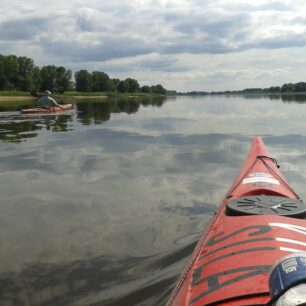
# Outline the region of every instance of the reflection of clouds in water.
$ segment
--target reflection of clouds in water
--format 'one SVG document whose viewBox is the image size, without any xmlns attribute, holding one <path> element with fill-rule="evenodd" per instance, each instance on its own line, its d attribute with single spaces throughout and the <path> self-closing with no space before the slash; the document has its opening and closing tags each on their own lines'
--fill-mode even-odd
<svg viewBox="0 0 306 306">
<path fill-rule="evenodd" d="M 58 138 L 46 142 L 46 148 L 32 151 L 30 145 L 24 144 L 25 150 L 12 157 L 10 151 L 1 153 L 0 169 L 6 170 L 5 175 L 0 175 L 0 190 L 3 199 L 2 212 L 7 224 L 4 237 L 8 244 L 7 248 L 2 249 L 2 256 L 7 259 L 14 258 L 16 264 L 35 259 L 44 258 L 53 262 L 80 258 L 89 254 L 105 254 L 117 256 L 149 254 L 166 246 L 185 230 L 200 230 L 207 210 L 207 217 L 211 215 L 211 207 L 217 206 L 237 173 L 247 151 L 250 141 L 250 137 L 223 134 L 146 136 L 103 129 L 94 129 L 69 135 L 70 140 L 65 139 L 69 134 L 63 134 Z M 24 258 L 15 259 L 17 250 L 23 250 L 25 254 Z M 271 137 L 266 137 L 268 144 L 274 141 Z M 15 241 L 15 248 L 11 247 L 11 241 Z M 194 203 L 210 203 L 209 206 Z M 203 210 L 202 214 L 191 213 Z M 19 193 L 14 192 L 18 186 Z M 283 146 L 288 142 L 286 137 Z M 25 232 L 28 237 L 19 233 Z M 117 243 L 121 246 L 118 250 Z"/>
<path fill-rule="evenodd" d="M 19 144 L 20 149 L 13 157 L 10 152 L 1 154 L 0 168 L 6 170 L 6 176 L 0 176 L 0 190 L 3 200 L 9 204 L 2 204 L 2 212 L 9 224 L 6 228 L 4 238 L 8 244 L 1 252 L 1 257 L 6 258 L 8 268 L 13 266 L 13 258 L 15 268 L 24 262 L 39 261 L 41 257 L 51 262 L 81 258 L 89 254 L 104 254 L 119 256 L 148 254 L 163 249 L 176 239 L 178 232 L 200 230 L 204 215 L 192 215 L 196 220 L 187 221 L 191 217 L 181 211 L 187 211 L 196 203 L 205 202 L 217 205 L 221 199 L 220 190 L 224 193 L 227 187 L 226 180 L 218 180 L 218 171 L 224 172 L 231 162 L 231 157 L 223 160 L 225 156 L 220 149 L 225 147 L 237 165 L 237 157 L 231 151 L 236 149 L 235 142 L 230 136 L 220 135 L 184 136 L 177 135 L 157 136 L 144 136 L 133 133 L 113 132 L 102 128 L 69 134 L 63 134 L 46 142 L 45 148 L 31 150 L 31 143 Z M 167 209 L 160 205 L 161 201 L 169 207 L 174 206 L 176 210 Z M 15 256 L 22 250 L 24 254 L 23 258 Z M 20 186 L 18 193 L 14 192 L 16 186 Z M 213 182 L 208 174 L 215 176 Z M 20 230 L 26 234 L 20 236 Z M 10 246 L 14 240 L 15 247 Z"/>
<path fill-rule="evenodd" d="M 302 199 L 306 200 L 305 182 L 306 180 L 306 169 L 305 165 L 306 157 L 305 153 L 306 149 L 306 135 L 288 134 L 289 135 L 277 136 L 270 136 L 265 138 L 266 143 L 272 156 L 277 158 L 281 167 L 281 171 L 287 178 L 290 184 Z"/>
<path fill-rule="evenodd" d="M 234 101 L 234 108 L 237 113 L 236 119 L 232 110 L 227 118 L 220 106 L 212 105 L 216 101 L 208 99 L 209 103 L 197 101 L 199 112 L 184 113 L 184 109 L 193 107 L 181 103 L 178 98 L 177 108 L 170 110 L 167 103 L 160 109 L 142 109 L 134 116 L 118 115 L 104 125 L 83 126 L 74 121 L 74 131 L 59 133 L 40 132 L 40 137 L 19 144 L 1 143 L 0 160 L 0 191 L 1 197 L 0 236 L 0 269 L 2 273 L 13 271 L 17 273 L 23 270 L 25 264 L 42 263 L 61 266 L 86 258 L 101 256 L 116 258 L 146 256 L 179 249 L 195 240 L 232 183 L 247 153 L 253 135 L 266 127 L 261 123 L 265 120 L 271 120 L 271 136 L 264 136 L 268 149 L 280 162 L 282 170 L 298 193 L 305 199 L 304 183 L 306 179 L 305 160 L 306 139 L 304 135 L 290 134 L 295 127 L 271 117 L 274 110 L 269 109 L 262 121 L 258 121 L 259 111 L 254 112 L 254 118 L 250 115 L 247 123 L 247 111 L 251 111 L 257 107 L 261 110 L 266 108 L 265 100 L 249 104 L 249 110 L 242 106 L 242 100 Z M 302 110 L 300 105 L 290 108 L 280 105 L 282 116 Z M 301 115 L 297 114 L 298 124 L 302 126 Z M 232 102 L 224 106 L 224 111 L 228 110 Z"/>
<path fill-rule="evenodd" d="M 303 134 L 305 130 L 304 115 L 305 104 L 286 104 L 279 100 L 272 100 L 268 96 L 255 99 L 247 99 L 241 96 L 207 96 L 205 97 L 179 97 L 174 101 L 165 103 L 162 108 L 148 109 L 142 108 L 136 115 L 131 118 L 124 118 L 118 117 L 113 119 L 108 125 L 116 130 L 136 132 L 146 135 L 157 135 L 171 132 L 172 133 L 194 135 L 194 134 L 231 133 L 254 135 L 284 135 L 294 133 Z M 284 122 L 290 122 L 290 124 L 284 124 Z M 164 130 L 160 127 L 166 127 Z"/>
</svg>

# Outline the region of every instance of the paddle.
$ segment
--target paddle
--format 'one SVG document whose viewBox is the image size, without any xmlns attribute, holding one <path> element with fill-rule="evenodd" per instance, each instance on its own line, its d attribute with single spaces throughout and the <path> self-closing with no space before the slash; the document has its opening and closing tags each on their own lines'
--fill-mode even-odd
<svg viewBox="0 0 306 306">
<path fill-rule="evenodd" d="M 52 107 L 58 107 L 62 109 L 62 110 L 66 110 L 58 104 Z"/>
</svg>

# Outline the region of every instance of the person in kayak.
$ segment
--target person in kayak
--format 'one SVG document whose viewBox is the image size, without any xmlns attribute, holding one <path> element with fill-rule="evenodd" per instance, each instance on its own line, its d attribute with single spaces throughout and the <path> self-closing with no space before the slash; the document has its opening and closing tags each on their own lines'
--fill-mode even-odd
<svg viewBox="0 0 306 306">
<path fill-rule="evenodd" d="M 46 90 L 45 93 L 45 95 L 40 98 L 38 102 L 38 107 L 40 108 L 44 108 L 48 109 L 52 107 L 58 106 L 58 104 L 53 98 L 49 96 L 52 93 L 48 90 Z"/>
</svg>

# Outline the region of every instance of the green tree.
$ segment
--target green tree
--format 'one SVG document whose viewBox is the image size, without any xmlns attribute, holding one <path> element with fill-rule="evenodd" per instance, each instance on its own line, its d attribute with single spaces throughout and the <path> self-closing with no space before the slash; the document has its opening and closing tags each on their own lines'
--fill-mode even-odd
<svg viewBox="0 0 306 306">
<path fill-rule="evenodd" d="M 166 94 L 167 91 L 162 85 L 158 84 L 157 85 L 151 86 L 151 89 L 152 93 L 161 94 Z"/>
<path fill-rule="evenodd" d="M 91 92 L 93 87 L 92 76 L 93 75 L 86 70 L 80 70 L 75 73 L 76 90 L 80 92 Z"/>
<path fill-rule="evenodd" d="M 15 86 L 17 90 L 18 89 L 25 91 L 30 91 L 32 87 L 33 81 L 33 75 L 34 63 L 32 59 L 25 57 L 18 57 L 19 70 Z"/>
<path fill-rule="evenodd" d="M 71 70 L 67 70 L 63 67 L 61 66 L 56 68 L 56 78 L 55 83 L 54 90 L 59 93 L 63 93 L 69 89 L 70 82 L 71 78 L 72 75 Z"/>
<path fill-rule="evenodd" d="M 275 93 L 276 92 L 280 92 L 281 90 L 282 89 L 278 86 L 273 86 L 269 88 L 269 92 Z"/>
<path fill-rule="evenodd" d="M 292 91 L 297 92 L 306 92 L 306 83 L 304 82 L 301 82 L 294 84 L 294 90 Z"/>
<path fill-rule="evenodd" d="M 4 85 L 4 89 L 10 90 L 15 89 L 15 85 L 18 79 L 19 65 L 18 61 L 17 56 L 13 55 L 8 55 L 10 56 L 4 56 L 3 67 L 4 65 L 4 74 L 5 78 Z"/>
<path fill-rule="evenodd" d="M 120 82 L 120 79 L 114 78 L 115 79 L 111 79 L 115 86 L 115 91 L 117 91 L 118 86 Z"/>
<path fill-rule="evenodd" d="M 107 91 L 107 83 L 110 79 L 108 75 L 106 73 L 97 71 L 93 71 L 92 74 L 92 80 L 93 88 L 92 90 L 97 92 L 106 91 Z"/>
<path fill-rule="evenodd" d="M 3 90 L 4 88 L 6 78 L 5 77 L 4 59 L 4 58 L 1 54 L 0 57 L 0 90 Z"/>
<path fill-rule="evenodd" d="M 129 83 L 125 81 L 120 81 L 117 87 L 117 91 L 121 93 L 125 93 L 129 92 Z"/>
<path fill-rule="evenodd" d="M 281 89 L 282 92 L 292 92 L 293 90 L 293 84 L 291 83 L 287 83 L 289 84 L 284 84 Z"/>
<path fill-rule="evenodd" d="M 112 81 L 114 80 L 109 79 L 106 83 L 105 91 L 111 92 L 115 92 L 116 91 L 116 87 L 114 82 Z"/>
<path fill-rule="evenodd" d="M 150 86 L 145 85 L 141 87 L 140 90 L 142 93 L 151 93 L 151 89 Z"/>
<path fill-rule="evenodd" d="M 125 82 L 128 84 L 128 92 L 133 93 L 138 92 L 139 90 L 139 86 L 140 88 L 138 81 L 135 79 L 131 78 L 127 78 L 126 80 L 125 78 Z"/>
<path fill-rule="evenodd" d="M 33 69 L 32 78 L 32 88 L 31 86 L 30 92 L 34 95 L 39 91 L 41 90 L 41 85 L 42 81 L 40 68 L 35 66 Z"/>
<path fill-rule="evenodd" d="M 40 72 L 41 82 L 41 89 L 42 91 L 49 90 L 52 92 L 55 91 L 55 87 L 57 74 L 57 67 L 53 65 L 43 66 Z"/>
</svg>

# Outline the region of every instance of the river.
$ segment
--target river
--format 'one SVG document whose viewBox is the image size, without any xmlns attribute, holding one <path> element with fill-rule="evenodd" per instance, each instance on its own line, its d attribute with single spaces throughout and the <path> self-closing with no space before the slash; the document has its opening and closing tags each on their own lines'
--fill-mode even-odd
<svg viewBox="0 0 306 306">
<path fill-rule="evenodd" d="M 109 305 L 164 305 L 196 242 L 239 170 L 249 148 L 253 136 L 258 135 L 262 137 L 271 155 L 277 159 L 283 173 L 300 196 L 306 200 L 306 96 L 300 96 L 222 96 L 182 97 L 155 98 L 87 100 L 76 103 L 73 110 L 49 115 L 22 115 L 17 111 L 23 105 L 16 102 L 0 103 L 0 302 L 0 306 Z"/>
</svg>

